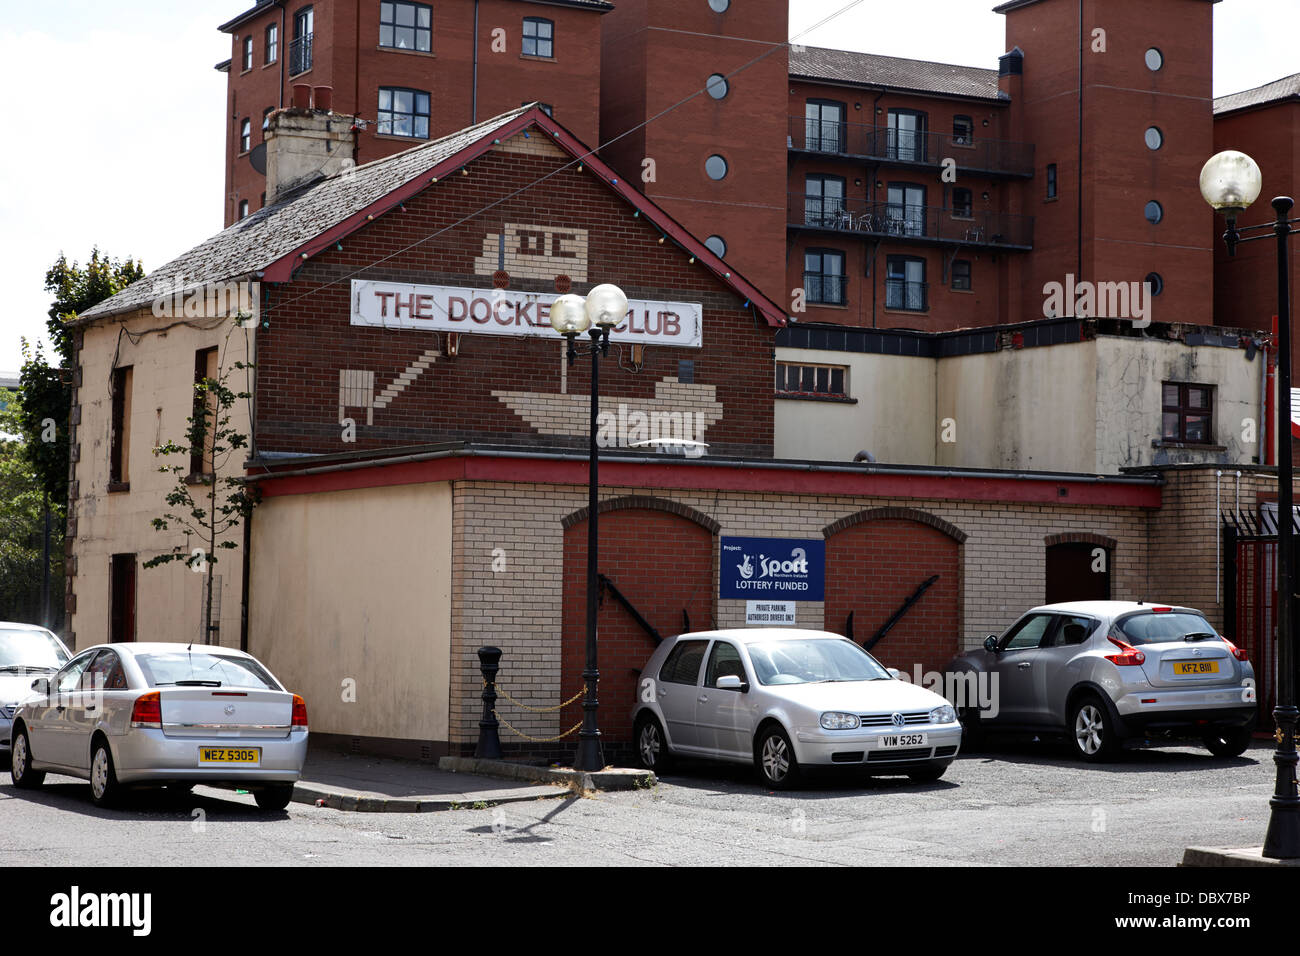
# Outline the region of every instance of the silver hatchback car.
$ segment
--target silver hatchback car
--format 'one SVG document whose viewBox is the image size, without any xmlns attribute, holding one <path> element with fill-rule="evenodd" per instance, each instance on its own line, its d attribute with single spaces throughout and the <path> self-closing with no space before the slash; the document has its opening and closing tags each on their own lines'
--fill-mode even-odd
<svg viewBox="0 0 1300 956">
<path fill-rule="evenodd" d="M 877 773 L 905 774 L 916 780 L 938 780 L 959 751 L 962 729 L 954 710 L 943 696 L 901 680 L 859 646 L 837 634 L 799 629 L 761 628 L 688 633 L 661 642 L 641 673 L 637 702 L 633 710 L 634 736 L 639 761 L 648 769 L 664 771 L 676 754 L 754 765 L 765 784 L 778 790 L 792 787 L 805 767 L 852 767 Z"/>
<path fill-rule="evenodd" d="M 79 653 L 49 678 L 37 678 L 13 718 L 11 777 L 16 788 L 39 788 L 47 771 L 88 778 L 96 805 L 113 805 L 125 788 L 146 785 L 188 788 L 196 783 L 247 788 L 264 809 L 283 809 L 289 802 L 305 761 L 308 731 L 304 699 L 289 692 L 251 655 L 230 648 L 166 643 L 131 643 L 96 646 Z"/>
<path fill-rule="evenodd" d="M 966 652 L 950 662 L 949 671 L 967 675 L 966 686 L 981 680 L 992 686 L 997 706 L 983 709 L 957 700 L 970 740 L 991 729 L 1063 732 L 1073 753 L 1087 761 L 1103 761 L 1121 747 L 1159 737 L 1199 739 L 1216 756 L 1236 756 L 1248 748 L 1257 714 L 1255 675 L 1246 653 L 1217 633 L 1200 611 L 1191 608 L 1122 601 L 1090 601 L 1045 605 L 1028 611 L 1000 636 L 989 635 L 983 648 Z"/>
</svg>

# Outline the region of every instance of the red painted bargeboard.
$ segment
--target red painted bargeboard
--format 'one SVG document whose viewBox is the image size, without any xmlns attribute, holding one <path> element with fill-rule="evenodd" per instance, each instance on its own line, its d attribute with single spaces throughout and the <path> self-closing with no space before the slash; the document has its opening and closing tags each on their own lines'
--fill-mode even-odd
<svg viewBox="0 0 1300 956">
<path fill-rule="evenodd" d="M 759 468 L 601 461 L 601 485 L 683 490 L 703 490 L 950 500 L 1161 508 L 1163 491 L 1159 485 L 1138 485 L 1090 479 L 1056 481 L 896 474 L 867 474 L 774 467 Z M 475 455 L 387 465 L 373 464 L 335 472 L 279 478 L 269 475 L 259 480 L 264 496 L 269 497 L 446 481 L 498 481 L 587 486 L 587 461 Z"/>
</svg>

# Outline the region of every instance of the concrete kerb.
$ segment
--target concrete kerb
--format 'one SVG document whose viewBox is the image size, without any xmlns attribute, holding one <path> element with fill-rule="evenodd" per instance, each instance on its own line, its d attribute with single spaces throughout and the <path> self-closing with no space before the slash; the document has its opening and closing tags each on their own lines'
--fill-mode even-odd
<svg viewBox="0 0 1300 956">
<path fill-rule="evenodd" d="M 330 789 L 299 783 L 294 787 L 293 802 L 352 812 L 391 812 L 410 813 L 443 811 L 549 799 L 571 797 L 571 790 L 552 787 L 545 791 L 531 790 L 525 793 L 511 794 L 496 792 L 480 794 L 470 793 L 457 800 L 450 797 L 422 798 L 375 797 L 362 796 L 337 789 Z"/>
<path fill-rule="evenodd" d="M 1233 848 L 1187 847 L 1180 867 L 1300 867 L 1300 859 L 1291 859 L 1281 860 L 1262 857 L 1262 847 Z"/>
<path fill-rule="evenodd" d="M 578 794 L 585 794 L 602 791 L 618 791 L 649 788 L 658 784 L 657 779 L 652 771 L 624 768 L 607 767 L 600 771 L 586 772 L 566 768 L 534 766 L 502 760 L 492 760 L 469 757 L 446 756 L 439 759 L 439 769 L 451 772 L 472 773 L 477 775 L 561 785 Z"/>
</svg>

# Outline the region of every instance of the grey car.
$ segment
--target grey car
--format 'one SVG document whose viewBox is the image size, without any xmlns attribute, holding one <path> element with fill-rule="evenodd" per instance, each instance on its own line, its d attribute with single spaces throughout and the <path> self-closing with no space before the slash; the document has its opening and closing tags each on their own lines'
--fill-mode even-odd
<svg viewBox="0 0 1300 956">
<path fill-rule="evenodd" d="M 1000 636 L 990 635 L 982 648 L 966 652 L 952 661 L 948 669 L 957 674 L 956 687 L 971 687 L 978 682 L 992 693 L 991 701 L 956 700 L 971 744 L 989 729 L 1063 733 L 1073 754 L 1087 761 L 1104 761 L 1122 746 L 1140 744 L 1157 737 L 1198 739 L 1217 756 L 1236 756 L 1248 748 L 1257 714 L 1254 672 L 1246 653 L 1217 633 L 1200 611 L 1185 607 L 1121 601 L 1091 601 L 1045 605 L 1028 611 Z"/>
<path fill-rule="evenodd" d="M 308 731 L 304 699 L 287 691 L 252 655 L 228 648 L 172 643 L 133 643 L 94 646 L 78 654 L 51 677 L 38 677 L 13 717 L 11 779 L 16 788 L 38 788 L 49 771 L 88 779 L 95 804 L 114 805 L 128 788 L 146 786 L 188 787 L 198 783 L 248 789 L 264 809 L 283 809 L 289 802 L 305 761 Z"/>
<path fill-rule="evenodd" d="M 906 775 L 916 780 L 937 781 L 958 753 L 963 732 L 954 710 L 943 696 L 901 680 L 859 646 L 837 634 L 800 629 L 760 628 L 688 633 L 664 640 L 640 674 L 638 700 L 633 711 L 634 737 L 640 762 L 650 770 L 665 771 L 675 756 L 687 755 L 755 766 L 764 783 L 778 790 L 796 785 L 804 768 L 837 767 Z"/>
<path fill-rule="evenodd" d="M 35 677 L 52 675 L 73 656 L 55 634 L 43 627 L 13 622 L 0 622 L 0 762 L 7 764 L 10 758 L 10 748 L 12 719 L 21 701 L 30 695 L 30 684 Z"/>
</svg>

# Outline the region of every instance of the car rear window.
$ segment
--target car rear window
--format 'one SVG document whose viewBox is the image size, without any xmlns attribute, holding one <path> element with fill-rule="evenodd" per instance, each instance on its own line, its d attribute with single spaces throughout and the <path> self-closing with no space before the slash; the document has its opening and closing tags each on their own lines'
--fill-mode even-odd
<svg viewBox="0 0 1300 956">
<path fill-rule="evenodd" d="M 1134 646 L 1146 644 L 1179 641 L 1191 634 L 1200 633 L 1218 635 L 1212 625 L 1201 615 L 1183 612 L 1173 613 L 1152 613 L 1135 614 L 1118 622 L 1118 628 L 1128 642 Z"/>
<path fill-rule="evenodd" d="M 45 668 L 56 671 L 69 661 L 69 656 L 49 634 L 41 630 L 8 628 L 0 630 L 0 668 Z"/>
<path fill-rule="evenodd" d="M 282 689 L 254 659 L 217 654 L 206 651 L 190 651 L 138 653 L 135 659 L 150 686 L 215 686 L 278 690 Z"/>
</svg>

